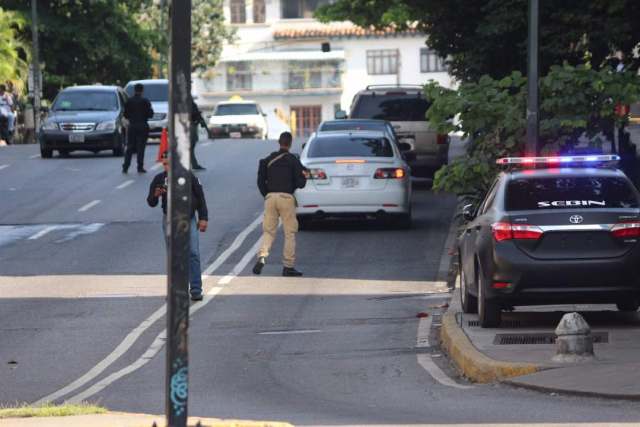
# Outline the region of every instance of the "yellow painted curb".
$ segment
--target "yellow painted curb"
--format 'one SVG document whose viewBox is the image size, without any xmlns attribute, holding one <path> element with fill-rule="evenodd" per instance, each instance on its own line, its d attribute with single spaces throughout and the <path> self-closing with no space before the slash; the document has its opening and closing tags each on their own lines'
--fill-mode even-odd
<svg viewBox="0 0 640 427">
<path fill-rule="evenodd" d="M 443 317 L 441 332 L 441 340 L 442 346 L 463 374 L 471 380 L 480 383 L 488 383 L 510 378 L 534 373 L 542 369 L 538 365 L 526 363 L 515 363 L 499 361 L 490 358 L 475 348 L 456 320 L 456 311 L 450 308 Z M 455 296 L 458 291 L 457 289 L 452 298 L 452 300 L 456 298 Z"/>
</svg>

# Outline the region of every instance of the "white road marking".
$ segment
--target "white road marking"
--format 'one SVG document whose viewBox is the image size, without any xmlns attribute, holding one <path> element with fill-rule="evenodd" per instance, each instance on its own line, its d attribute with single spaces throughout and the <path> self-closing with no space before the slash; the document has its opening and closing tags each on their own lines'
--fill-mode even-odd
<svg viewBox="0 0 640 427">
<path fill-rule="evenodd" d="M 118 371 L 113 373 L 104 379 L 80 393 L 69 398 L 66 402 L 73 403 L 79 403 L 88 399 L 101 391 L 119 379 L 138 370 L 145 365 L 157 355 L 164 345 L 166 341 L 166 329 L 164 329 L 155 339 L 142 356 L 133 363 Z M 235 266 L 229 274 L 225 276 L 231 278 L 225 283 L 228 283 L 242 271 L 253 259 L 261 242 L 261 237 Z M 206 306 L 222 289 L 222 287 L 213 287 L 207 294 L 202 302 L 192 305 L 190 309 L 190 318 L 199 310 Z"/>
<path fill-rule="evenodd" d="M 2 164 L 4 165 L 0 165 L 0 170 L 2 170 L 10 166 L 10 164 Z"/>
<path fill-rule="evenodd" d="M 28 158 L 30 159 L 36 159 L 41 157 L 41 155 L 39 154 L 35 154 L 37 155 L 33 155 Z"/>
<path fill-rule="evenodd" d="M 238 276 L 249 263 L 254 259 L 259 248 L 262 242 L 262 238 L 259 238 L 250 249 L 233 269 L 233 270 L 218 281 L 218 285 L 226 285 L 230 283 L 234 278 Z"/>
<path fill-rule="evenodd" d="M 29 237 L 28 240 L 36 240 L 42 237 L 52 231 L 57 229 L 59 227 L 57 226 L 50 226 L 45 228 L 37 233 Z"/>
<path fill-rule="evenodd" d="M 471 389 L 473 386 L 459 384 L 454 381 L 437 365 L 433 361 L 431 355 L 422 353 L 417 355 L 417 362 L 437 381 L 443 385 L 460 389 Z M 419 322 L 418 329 L 416 348 L 426 348 L 430 346 L 429 336 L 432 322 L 432 317 L 430 316 L 425 318 L 421 318 Z"/>
<path fill-rule="evenodd" d="M 94 201 L 90 202 L 78 209 L 78 212 L 84 212 L 101 203 L 101 200 L 92 200 Z"/>
<path fill-rule="evenodd" d="M 134 180 L 128 180 L 117 186 L 116 189 L 121 190 L 119 189 L 123 189 L 130 185 L 134 183 Z"/>
<path fill-rule="evenodd" d="M 166 304 L 157 310 L 130 332 L 116 348 L 93 368 L 86 373 L 81 377 L 59 390 L 38 400 L 34 405 L 40 405 L 57 400 L 66 395 L 79 389 L 94 379 L 103 372 L 130 349 L 143 333 L 166 314 Z M 203 279 L 209 276 L 218 268 L 242 245 L 244 241 L 262 220 L 262 214 L 238 235 L 230 247 L 226 250 L 207 268 L 203 274 Z M 123 373 L 122 376 L 134 371 L 148 362 L 148 359 L 141 365 L 137 366 L 144 357 L 150 355 L 149 350 L 156 348 L 158 340 L 163 340 L 164 332 L 157 336 L 150 348 L 138 361 L 119 372 L 126 370 L 131 370 Z M 205 296 L 202 302 L 193 306 L 191 310 L 192 314 L 196 312 L 202 307 L 206 305 L 221 289 L 214 286 Z M 151 358 L 162 348 L 161 344 Z M 240 262 L 245 262 L 246 255 Z M 112 382 L 121 377 L 113 378 Z"/>
<path fill-rule="evenodd" d="M 276 335 L 295 334 L 307 334 L 324 332 L 321 330 L 284 330 L 282 331 L 271 331 L 259 332 L 256 334 L 261 335 Z"/>
</svg>

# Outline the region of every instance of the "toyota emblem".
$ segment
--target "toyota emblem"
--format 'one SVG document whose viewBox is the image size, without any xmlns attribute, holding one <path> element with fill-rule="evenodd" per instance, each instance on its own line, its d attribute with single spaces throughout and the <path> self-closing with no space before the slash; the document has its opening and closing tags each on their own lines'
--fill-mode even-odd
<svg viewBox="0 0 640 427">
<path fill-rule="evenodd" d="M 575 224 L 579 224 L 583 222 L 584 220 L 584 218 L 580 215 L 572 215 L 569 219 L 570 223 Z"/>
</svg>

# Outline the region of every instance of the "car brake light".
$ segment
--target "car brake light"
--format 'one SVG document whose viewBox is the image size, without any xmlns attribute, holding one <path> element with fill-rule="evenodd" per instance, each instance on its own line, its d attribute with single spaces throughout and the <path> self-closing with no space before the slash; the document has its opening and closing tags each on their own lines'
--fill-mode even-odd
<svg viewBox="0 0 640 427">
<path fill-rule="evenodd" d="M 326 180 L 327 176 L 323 169 L 309 169 L 308 172 L 308 179 L 317 180 Z"/>
<path fill-rule="evenodd" d="M 512 287 L 512 284 L 507 282 L 494 282 L 492 286 L 492 288 L 497 289 L 508 289 Z"/>
<path fill-rule="evenodd" d="M 375 171 L 374 178 L 377 179 L 401 179 L 405 178 L 406 174 L 405 170 L 401 168 L 380 168 Z"/>
<path fill-rule="evenodd" d="M 614 225 L 611 229 L 613 236 L 617 238 L 640 238 L 640 222 L 628 222 L 624 223 L 619 223 Z"/>
<path fill-rule="evenodd" d="M 366 163 L 366 160 L 360 159 L 339 159 L 334 162 L 337 164 L 362 164 Z"/>
<path fill-rule="evenodd" d="M 449 140 L 448 135 L 444 134 L 438 134 L 437 137 L 437 144 L 440 145 L 446 144 Z"/>
<path fill-rule="evenodd" d="M 540 238 L 543 233 L 542 229 L 536 226 L 521 224 L 513 224 L 506 222 L 499 222 L 492 225 L 492 232 L 495 240 L 499 242 L 502 241 L 515 239 L 518 240 L 536 240 Z"/>
</svg>

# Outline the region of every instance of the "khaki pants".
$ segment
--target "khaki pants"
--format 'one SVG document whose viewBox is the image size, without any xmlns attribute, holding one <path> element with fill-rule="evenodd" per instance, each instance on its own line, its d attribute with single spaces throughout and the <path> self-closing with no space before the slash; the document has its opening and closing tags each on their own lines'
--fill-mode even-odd
<svg viewBox="0 0 640 427">
<path fill-rule="evenodd" d="M 278 219 L 282 220 L 285 239 L 283 255 L 283 263 L 284 267 L 294 267 L 295 259 L 295 234 L 298 230 L 298 222 L 296 216 L 296 203 L 295 199 L 292 195 L 285 193 L 269 193 L 265 199 L 264 217 L 263 226 L 263 240 L 262 245 L 258 253 L 258 257 L 263 257 L 267 258 L 272 245 L 275 239 L 278 225 Z"/>
</svg>

